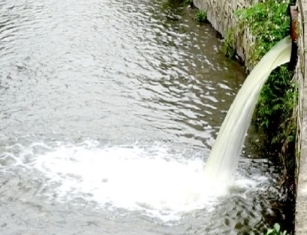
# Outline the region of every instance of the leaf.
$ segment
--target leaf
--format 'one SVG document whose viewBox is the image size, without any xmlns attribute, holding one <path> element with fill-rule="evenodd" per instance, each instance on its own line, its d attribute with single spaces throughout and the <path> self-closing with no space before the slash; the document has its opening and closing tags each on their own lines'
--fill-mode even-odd
<svg viewBox="0 0 307 235">
<path fill-rule="evenodd" d="M 277 223 L 275 223 L 274 226 L 275 229 L 278 233 L 280 230 L 280 225 Z"/>
<path fill-rule="evenodd" d="M 269 229 L 266 234 L 267 235 L 273 235 L 275 230 L 276 229 Z"/>
</svg>

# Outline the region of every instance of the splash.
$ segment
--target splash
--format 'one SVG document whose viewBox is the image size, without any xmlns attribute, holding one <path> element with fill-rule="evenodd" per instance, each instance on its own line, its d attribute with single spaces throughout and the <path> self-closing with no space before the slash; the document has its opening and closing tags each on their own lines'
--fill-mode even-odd
<svg viewBox="0 0 307 235">
<path fill-rule="evenodd" d="M 50 145 L 43 143 L 33 143 L 28 146 L 17 144 L 5 147 L 0 156 L 0 175 L 11 179 L 21 174 L 23 181 L 38 182 L 32 189 L 31 196 L 43 198 L 44 202 L 54 204 L 59 204 L 81 208 L 85 206 L 110 215 L 133 213 L 160 219 L 165 222 L 177 221 L 199 210 L 211 213 L 225 199 L 239 191 L 239 196 L 243 197 L 251 191 L 258 190 L 263 186 L 266 179 L 257 176 L 252 178 L 238 175 L 231 192 L 222 184 L 213 185 L 205 178 L 203 170 L 203 152 L 196 150 L 175 150 L 177 146 L 158 143 L 149 146 L 136 143 L 127 145 L 106 145 L 92 140 L 79 143 L 58 143 Z"/>
<path fill-rule="evenodd" d="M 47 195 L 54 200 L 63 203 L 68 203 L 81 199 L 85 201 L 95 203 L 97 207 L 112 210 L 116 208 L 121 208 L 132 211 L 139 211 L 147 215 L 160 218 L 167 221 L 180 219 L 183 214 L 199 209 L 205 208 L 209 211 L 217 202 L 217 196 L 223 196 L 226 192 L 224 187 L 207 188 L 209 184 L 203 174 L 203 161 L 201 156 L 188 159 L 177 152 L 172 151 L 169 147 L 160 145 L 148 146 L 138 146 L 137 144 L 128 146 L 100 146 L 88 142 L 77 145 L 63 144 L 55 147 L 40 146 L 46 150 L 35 153 L 37 145 L 22 149 L 33 160 L 26 160 L 31 163 L 26 165 L 27 169 L 31 168 L 41 173 L 45 179 L 44 184 L 40 190 L 42 195 Z M 17 165 L 21 165 L 20 160 L 20 155 L 16 157 Z"/>
</svg>

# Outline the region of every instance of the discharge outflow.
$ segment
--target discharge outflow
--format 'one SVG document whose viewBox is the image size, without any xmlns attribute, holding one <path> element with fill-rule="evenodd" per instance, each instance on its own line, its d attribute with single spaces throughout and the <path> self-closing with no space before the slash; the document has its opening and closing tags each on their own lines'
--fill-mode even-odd
<svg viewBox="0 0 307 235">
<path fill-rule="evenodd" d="M 252 118 L 252 115 L 259 97 L 262 88 L 272 71 L 279 66 L 290 61 L 291 51 L 291 41 L 289 37 L 286 37 L 275 45 L 261 60 L 255 67 L 249 75 L 239 91 L 226 116 L 223 122 L 214 145 L 211 151 L 205 167 L 205 175 L 213 184 L 217 182 L 225 184 L 230 184 L 238 164 L 239 156 L 241 152 L 246 134 Z"/>
</svg>

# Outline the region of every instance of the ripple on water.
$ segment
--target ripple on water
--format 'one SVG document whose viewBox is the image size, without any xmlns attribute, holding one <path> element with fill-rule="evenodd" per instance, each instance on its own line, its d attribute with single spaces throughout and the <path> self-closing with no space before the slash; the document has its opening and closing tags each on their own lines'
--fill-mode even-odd
<svg viewBox="0 0 307 235">
<path fill-rule="evenodd" d="M 279 217 L 281 213 L 271 205 L 275 202 L 278 193 L 275 182 L 266 177 L 264 181 L 258 177 L 260 171 L 269 169 L 266 162 L 259 160 L 256 168 L 249 160 L 240 164 L 246 167 L 238 175 L 238 181 L 228 196 L 204 200 L 206 193 L 201 176 L 203 162 L 210 149 L 227 110 L 245 76 L 240 67 L 230 62 L 220 53 L 221 43 L 216 40 L 214 31 L 207 25 L 198 26 L 184 7 L 171 8 L 164 1 L 104 0 L 40 0 L 9 0 L 0 3 L 0 159 L 0 204 L 3 211 L 0 216 L 0 226 L 8 234 L 26 234 L 32 228 L 33 233 L 60 234 L 199 234 L 236 234 L 254 226 L 260 232 L 266 225 L 264 217 L 271 218 Z M 264 197 L 261 188 L 270 188 L 266 185 L 273 185 Z M 249 182 L 240 181 L 241 176 Z M 88 138 L 95 141 L 83 142 Z M 257 201 L 265 201 L 258 206 Z"/>
<path fill-rule="evenodd" d="M 228 190 L 223 184 L 218 187 L 210 185 L 203 176 L 203 152 L 199 150 L 183 149 L 178 146 L 173 147 L 159 143 L 152 145 L 137 144 L 116 146 L 103 144 L 97 141 L 89 140 L 76 144 L 67 144 L 59 142 L 50 146 L 44 143 L 34 143 L 28 146 L 18 144 L 6 147 L 0 156 L 1 164 L 2 185 L 1 194 L 17 203 L 19 196 L 22 202 L 32 207 L 44 211 L 52 204 L 51 211 L 55 210 L 54 205 L 63 205 L 73 211 L 83 208 L 92 208 L 93 212 L 106 216 L 111 216 L 120 220 L 128 216 L 136 216 L 146 220 L 162 221 L 169 226 L 182 227 L 186 222 L 196 226 L 196 231 L 204 231 L 208 234 L 214 234 L 218 231 L 229 231 L 231 235 L 238 231 L 249 231 L 253 228 L 263 229 L 266 225 L 262 220 L 262 216 L 273 217 L 282 215 L 280 210 L 272 207 L 266 197 L 278 196 L 272 187 L 269 178 L 260 175 L 267 169 L 259 169 L 259 166 L 266 162 L 258 161 L 248 167 L 254 173 L 247 176 L 238 174 L 235 181 Z M 15 193 L 11 194 L 10 190 Z"/>
</svg>

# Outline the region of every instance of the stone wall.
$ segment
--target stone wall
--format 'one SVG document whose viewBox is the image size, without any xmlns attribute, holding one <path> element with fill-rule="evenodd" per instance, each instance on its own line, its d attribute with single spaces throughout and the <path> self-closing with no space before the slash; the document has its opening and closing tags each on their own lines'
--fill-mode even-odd
<svg viewBox="0 0 307 235">
<path fill-rule="evenodd" d="M 306 235 L 307 233 L 307 165 L 307 97 L 307 82 L 306 80 L 307 68 L 306 64 L 307 60 L 306 50 L 307 40 L 307 29 L 306 25 L 307 15 L 307 0 L 298 0 L 297 4 L 299 12 L 298 21 L 298 31 L 299 35 L 298 40 L 298 61 L 296 69 L 296 73 L 294 79 L 298 82 L 299 92 L 299 103 L 297 111 L 298 115 L 298 125 L 297 154 L 296 158 L 297 170 L 296 174 L 297 178 L 297 192 L 296 205 L 295 228 L 295 235 Z"/>
<path fill-rule="evenodd" d="M 235 24 L 234 12 L 238 9 L 247 7 L 253 5 L 253 4 L 258 2 L 258 0 L 233 0 L 229 1 L 225 0 L 224 1 L 218 0 L 194 0 L 194 5 L 199 9 L 203 9 L 206 11 L 208 19 L 214 28 L 224 36 L 226 31 L 230 28 Z"/>
<path fill-rule="evenodd" d="M 193 0 L 194 5 L 199 9 L 205 10 L 207 14 L 207 17 L 209 21 L 215 29 L 217 31 L 224 37 L 225 37 L 228 30 L 235 27 L 236 21 L 234 14 L 236 10 L 250 6 L 256 3 L 261 2 L 261 0 Z M 252 68 L 249 62 L 246 58 L 248 58 L 250 47 L 254 40 L 248 29 L 245 29 L 243 34 L 238 35 L 236 43 L 236 53 L 241 59 L 244 63 L 246 68 L 250 71 Z"/>
</svg>

